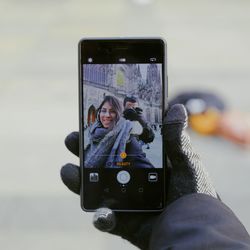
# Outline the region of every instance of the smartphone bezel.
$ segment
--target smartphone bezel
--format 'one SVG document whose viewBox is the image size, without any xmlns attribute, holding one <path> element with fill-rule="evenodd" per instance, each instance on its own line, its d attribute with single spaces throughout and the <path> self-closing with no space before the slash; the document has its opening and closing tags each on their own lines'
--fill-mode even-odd
<svg viewBox="0 0 250 250">
<path fill-rule="evenodd" d="M 143 42 L 152 40 L 156 40 L 163 44 L 163 58 L 162 85 L 163 89 L 162 104 L 163 109 L 162 110 L 162 125 L 163 123 L 163 118 L 168 108 L 168 87 L 167 64 L 167 44 L 164 38 L 158 37 L 126 37 L 122 38 L 84 38 L 79 41 L 78 46 L 78 78 L 79 100 L 79 152 L 83 152 L 84 148 L 84 137 L 82 129 L 83 125 L 83 95 L 82 72 L 82 54 L 83 52 L 82 48 L 84 42 L 91 41 L 109 41 L 113 42 L 118 41 L 131 41 L 135 40 L 136 41 Z M 113 211 L 124 212 L 159 212 L 163 210 L 165 206 L 167 187 L 167 183 L 166 172 L 167 168 L 166 163 L 166 146 L 163 142 L 163 184 L 164 188 L 163 195 L 163 204 L 162 208 L 158 209 L 116 209 L 112 209 Z M 83 187 L 84 173 L 83 169 L 84 159 L 84 154 L 79 153 L 80 162 L 81 184 L 80 189 L 81 207 L 84 211 L 88 212 L 92 212 L 98 209 L 91 209 L 84 207 L 84 196 Z"/>
</svg>

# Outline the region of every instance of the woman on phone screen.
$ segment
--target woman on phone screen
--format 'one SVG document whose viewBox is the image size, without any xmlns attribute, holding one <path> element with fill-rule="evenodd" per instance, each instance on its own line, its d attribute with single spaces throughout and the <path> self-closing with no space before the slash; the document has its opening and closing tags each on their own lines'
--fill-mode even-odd
<svg viewBox="0 0 250 250">
<path fill-rule="evenodd" d="M 85 157 L 84 162 L 84 166 L 88 168 L 97 168 L 108 167 L 115 168 L 124 166 L 128 167 L 145 168 L 155 168 L 146 157 L 145 153 L 143 152 L 133 128 L 133 122 L 127 120 L 122 117 L 122 106 L 117 98 L 113 96 L 105 96 L 97 111 L 97 119 L 90 129 L 89 134 L 89 142 L 84 151 Z"/>
</svg>

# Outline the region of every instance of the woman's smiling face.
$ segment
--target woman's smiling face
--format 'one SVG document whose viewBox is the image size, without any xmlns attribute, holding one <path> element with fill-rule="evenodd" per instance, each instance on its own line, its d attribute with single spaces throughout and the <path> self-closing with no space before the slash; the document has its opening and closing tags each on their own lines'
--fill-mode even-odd
<svg viewBox="0 0 250 250">
<path fill-rule="evenodd" d="M 112 126 L 116 119 L 116 113 L 112 106 L 111 106 L 109 102 L 105 102 L 102 107 L 100 111 L 100 120 L 104 128 L 110 128 L 108 127 Z"/>
</svg>

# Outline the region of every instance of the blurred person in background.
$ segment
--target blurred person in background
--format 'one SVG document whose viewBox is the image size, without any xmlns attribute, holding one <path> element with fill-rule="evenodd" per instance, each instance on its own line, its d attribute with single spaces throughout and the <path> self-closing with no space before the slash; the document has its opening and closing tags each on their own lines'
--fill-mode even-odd
<svg viewBox="0 0 250 250">
<path fill-rule="evenodd" d="M 240 145 L 245 146 L 250 146 L 250 115 L 242 112 L 229 110 L 224 100 L 219 96 L 213 93 L 202 91 L 186 91 L 188 92 L 183 92 L 175 96 L 169 103 L 170 106 L 177 104 L 177 103 L 182 104 L 185 106 L 188 112 L 189 120 L 189 124 L 192 129 L 202 135 L 211 135 L 220 136 L 228 140 Z"/>
</svg>

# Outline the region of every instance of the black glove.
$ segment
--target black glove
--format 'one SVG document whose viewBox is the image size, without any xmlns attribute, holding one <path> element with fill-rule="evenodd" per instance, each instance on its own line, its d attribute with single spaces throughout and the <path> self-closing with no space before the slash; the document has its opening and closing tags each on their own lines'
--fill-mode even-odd
<svg viewBox="0 0 250 250">
<path fill-rule="evenodd" d="M 171 107 L 164 119 L 162 131 L 165 135 L 166 141 L 165 141 L 170 169 L 167 171 L 169 180 L 169 184 L 167 198 L 167 205 L 186 194 L 195 193 L 204 193 L 217 198 L 216 192 L 208 177 L 208 175 L 202 164 L 198 155 L 193 152 L 189 138 L 185 133 L 185 129 L 187 125 L 187 114 L 183 105 L 178 104 Z M 98 230 L 109 232 L 113 234 L 118 235 L 126 239 L 141 249 L 148 249 L 152 230 L 155 222 L 159 215 L 159 213 L 138 213 L 114 212 L 107 208 L 100 208 L 95 213 L 93 223 Z M 61 177 L 65 185 L 72 191 L 79 194 L 80 190 L 80 172 L 79 167 L 72 164 L 67 164 L 61 168 Z M 65 143 L 68 149 L 77 156 L 79 155 L 79 137 L 78 132 L 74 132 L 67 136 Z"/>
<path fill-rule="evenodd" d="M 132 121 L 139 121 L 144 118 L 142 116 L 143 110 L 141 108 L 137 107 L 135 108 L 129 108 L 124 110 L 123 115 L 125 119 Z"/>
</svg>

